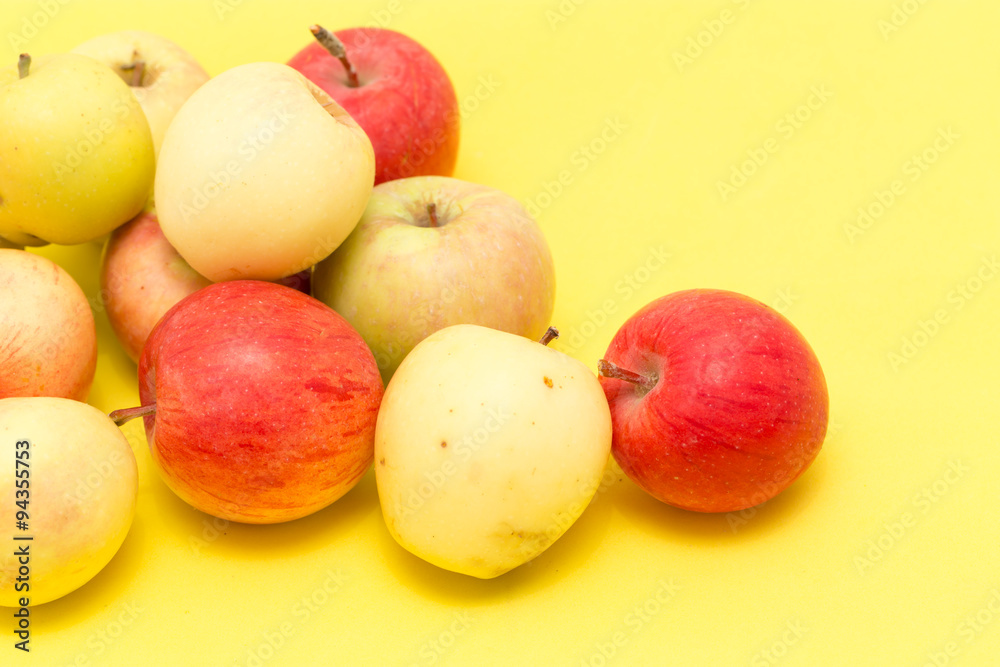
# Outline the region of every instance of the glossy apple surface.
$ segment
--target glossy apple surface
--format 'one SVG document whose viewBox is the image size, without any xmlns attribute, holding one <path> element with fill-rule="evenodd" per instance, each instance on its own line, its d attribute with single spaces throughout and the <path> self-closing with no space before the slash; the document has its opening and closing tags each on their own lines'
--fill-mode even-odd
<svg viewBox="0 0 1000 667">
<path fill-rule="evenodd" d="M 824 375 L 814 352 L 799 331 L 779 313 L 748 296 L 720 290 L 690 290 L 670 294 L 645 306 L 623 325 L 610 344 L 605 360 L 645 378 L 648 385 L 603 376 L 601 380 L 614 422 L 613 456 L 628 476 L 642 488 L 665 503 L 681 508 L 704 512 L 734 511 L 757 505 L 777 495 L 803 473 L 820 451 L 828 421 L 828 395 Z"/>
<path fill-rule="evenodd" d="M 430 52 L 412 38 L 395 31 L 379 28 L 355 28 L 334 32 L 343 44 L 349 60 L 356 70 L 360 85 L 352 88 L 342 63 L 317 42 L 311 43 L 287 62 L 328 93 L 356 120 L 370 138 L 375 152 L 376 166 L 375 183 L 413 176 L 430 175 L 452 176 L 456 162 L 460 131 L 460 115 L 455 91 L 445 70 Z"/>
<path fill-rule="evenodd" d="M 538 340 L 548 327 L 555 301 L 555 276 L 551 253 L 541 230 L 518 201 L 496 189 L 446 177 L 417 177 L 392 181 L 376 186 L 360 224 L 335 253 L 317 266 L 313 276 L 313 294 L 343 315 L 361 334 L 372 349 L 386 382 L 407 353 L 419 342 L 438 329 L 457 324 L 478 324 Z M 432 226 L 427 204 L 435 204 L 436 226 Z"/>
<path fill-rule="evenodd" d="M 16 64 L 0 69 L 0 236 L 17 245 L 78 244 L 98 238 L 134 217 L 143 207 L 151 191 L 155 164 L 153 141 L 143 110 L 127 85 L 107 65 L 80 54 L 60 54 L 32 60 L 26 77 L 20 78 Z"/>
<path fill-rule="evenodd" d="M 53 396 L 85 401 L 94 378 L 97 356 L 97 345 L 94 318 L 89 304 L 82 290 L 68 273 L 49 259 L 21 250 L 0 248 L 0 398 L 19 396 Z"/>
<path fill-rule="evenodd" d="M 573 358 L 530 339 L 474 325 L 457 325 L 432 334 L 411 352 L 388 385 L 377 422 L 375 446 L 376 478 L 383 515 L 390 533 L 402 547 L 439 567 L 481 578 L 494 578 L 536 557 L 558 539 L 583 512 L 597 490 L 611 451 L 611 417 L 600 385 L 592 371 Z"/>
<path fill-rule="evenodd" d="M 353 119 L 329 96 L 295 70 L 277 63 L 253 63 L 230 69 L 201 86 L 178 111 L 165 136 L 156 172 L 155 199 L 161 226 L 168 240 L 197 272 L 214 281 L 245 279 L 274 280 L 305 270 L 330 254 L 348 235 L 362 215 L 373 185 L 374 157 L 369 139 Z"/>
<path fill-rule="evenodd" d="M 84 403 L 62 398 L 34 397 L 0 399 L 0 452 L 6 464 L 0 467 L 0 519 L 12 534 L 33 536 L 33 541 L 10 541 L 0 553 L 0 606 L 20 606 L 20 598 L 27 597 L 31 607 L 62 597 L 85 584 L 106 566 L 121 546 L 132 524 L 137 495 L 138 479 L 136 460 L 127 439 L 107 415 Z M 20 546 L 29 546 L 30 589 L 19 591 L 15 588 L 21 563 L 15 551 Z M 27 514 L 25 531 L 16 530 L 19 510 Z M 28 500 L 23 507 L 15 502 Z"/>
<path fill-rule="evenodd" d="M 106 64 L 129 85 L 136 97 L 149 123 L 155 151 L 158 156 L 165 132 L 176 112 L 197 88 L 210 79 L 209 75 L 191 54 L 172 41 L 157 34 L 136 30 L 126 30 L 97 36 L 75 47 L 72 52 L 88 56 Z M 138 77 L 135 73 L 137 63 L 141 63 Z"/>
<path fill-rule="evenodd" d="M 141 404 L 156 406 L 154 415 L 143 418 L 153 461 L 167 485 L 181 498 L 198 509 L 224 519 L 248 523 L 274 523 L 302 517 L 331 504 L 354 486 L 371 464 L 375 423 L 383 388 L 372 354 L 358 334 L 334 311 L 313 298 L 285 286 L 258 281 L 234 281 L 209 285 L 175 305 L 153 329 L 140 357 L 138 372 Z"/>
</svg>

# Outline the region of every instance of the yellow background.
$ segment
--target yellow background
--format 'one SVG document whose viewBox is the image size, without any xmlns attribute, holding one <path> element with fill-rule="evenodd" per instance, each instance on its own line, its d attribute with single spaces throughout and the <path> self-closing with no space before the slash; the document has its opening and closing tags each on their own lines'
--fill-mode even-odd
<svg viewBox="0 0 1000 667">
<path fill-rule="evenodd" d="M 457 177 L 498 187 L 535 206 L 557 263 L 559 347 L 594 367 L 621 322 L 646 302 L 677 289 L 713 286 L 747 293 L 782 310 L 813 344 L 829 382 L 832 422 L 823 451 L 809 471 L 780 497 L 742 515 L 699 515 L 664 506 L 621 479 L 603 489 L 578 523 L 537 560 L 495 580 L 481 581 L 438 570 L 398 548 L 384 528 L 371 475 L 340 501 L 316 515 L 282 526 L 214 525 L 173 496 L 154 473 L 138 423 L 127 427 L 142 475 L 135 523 L 119 554 L 88 586 L 33 611 L 32 654 L 13 651 L 12 619 L 0 622 L 2 664 L 218 665 L 379 664 L 628 664 L 781 665 L 995 664 L 1000 658 L 1000 532 L 997 406 L 1000 282 L 988 267 L 1000 249 L 998 96 L 1000 7 L 986 2 L 728 0 L 657 2 L 554 0 L 542 2 L 329 1 L 107 2 L 71 0 L 27 41 L 31 53 L 63 51 L 96 34 L 132 27 L 158 32 L 188 48 L 212 74 L 252 60 L 285 61 L 311 40 L 306 26 L 318 21 L 333 29 L 383 20 L 425 44 L 448 69 L 465 110 Z M 119 349 L 99 311 L 100 363 L 90 402 L 106 411 L 136 404 L 135 367 Z M 91 297 L 96 295 L 96 246 L 41 250 L 70 270 Z M 8 39 L 50 2 L 2 2 L 0 54 L 16 59 Z M 860 207 L 878 213 L 894 183 L 898 192 L 866 229 L 851 235 Z M 736 169 L 754 173 L 724 198 L 719 188 Z M 653 251 L 671 254 L 664 266 L 648 271 Z M 324 600 L 308 612 L 301 599 Z"/>
</svg>

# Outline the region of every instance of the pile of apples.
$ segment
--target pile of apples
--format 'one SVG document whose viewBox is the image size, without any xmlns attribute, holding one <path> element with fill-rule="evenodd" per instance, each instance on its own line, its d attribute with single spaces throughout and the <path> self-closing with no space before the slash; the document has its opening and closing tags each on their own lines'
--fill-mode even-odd
<svg viewBox="0 0 1000 667">
<path fill-rule="evenodd" d="M 162 37 L 134 30 L 97 37 L 62 55 L 20 61 L 0 73 L 0 320 L 0 469 L 0 531 L 14 526 L 14 442 L 30 440 L 33 529 L 48 540 L 30 592 L 32 605 L 55 599 L 82 585 L 111 559 L 132 524 L 137 484 L 136 459 L 117 425 L 141 416 L 154 466 L 176 495 L 202 511 L 232 521 L 263 524 L 293 520 L 327 507 L 352 488 L 373 465 L 385 526 L 401 546 L 439 567 L 483 578 L 495 577 L 534 558 L 567 531 L 595 495 L 611 453 L 633 481 L 666 504 L 701 512 L 736 511 L 764 502 L 791 484 L 814 461 L 826 433 L 828 398 L 823 372 L 807 342 L 783 316 L 747 296 L 716 290 L 679 291 L 648 304 L 622 326 L 595 372 L 553 347 L 554 266 L 545 237 L 520 202 L 496 189 L 451 178 L 458 154 L 460 115 L 453 84 L 435 57 L 411 38 L 387 29 L 312 29 L 316 40 L 284 64 L 251 62 L 210 77 L 186 51 Z M 91 309 L 75 281 L 56 264 L 20 247 L 102 242 L 101 299 L 124 351 L 136 362 L 141 405 L 103 414 L 84 403 L 94 377 L 97 346 Z M 0 605 L 14 605 L 15 560 L 0 555 Z"/>
</svg>

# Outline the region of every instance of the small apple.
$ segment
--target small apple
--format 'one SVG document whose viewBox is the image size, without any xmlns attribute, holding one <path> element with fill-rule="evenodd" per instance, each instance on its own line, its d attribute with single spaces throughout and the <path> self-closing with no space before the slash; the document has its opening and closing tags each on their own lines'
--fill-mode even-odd
<svg viewBox="0 0 1000 667">
<path fill-rule="evenodd" d="M 0 68 L 0 236 L 17 245 L 76 244 L 96 239 L 132 218 L 143 208 L 152 187 L 155 162 L 152 137 L 143 110 L 127 85 L 107 65 L 77 53 L 56 55 L 33 62 L 23 53 L 17 67 Z"/>
<path fill-rule="evenodd" d="M 494 578 L 536 557 L 562 535 L 582 513 L 595 494 L 608 461 L 611 443 L 611 417 L 601 387 L 594 373 L 577 360 L 545 346 L 549 333 L 539 342 L 476 325 L 457 325 L 436 332 L 413 348 L 388 385 L 378 417 L 375 438 L 376 479 L 383 516 L 390 533 L 402 547 L 439 567 L 481 578 Z"/>
<path fill-rule="evenodd" d="M 71 52 L 89 56 L 106 64 L 130 86 L 144 112 L 150 127 L 155 151 L 158 156 L 165 132 L 176 112 L 194 91 L 210 79 L 209 75 L 189 53 L 170 40 L 157 34 L 136 30 L 127 30 L 97 36 L 75 47 Z"/>
<path fill-rule="evenodd" d="M 376 164 L 375 184 L 411 176 L 430 175 L 452 176 L 457 158 L 460 129 L 460 113 L 454 88 L 445 70 L 429 51 L 405 34 L 382 28 L 354 28 L 331 33 L 319 26 L 311 26 L 312 31 L 317 40 L 300 51 L 288 63 L 324 90 L 354 118 L 370 138 L 374 148 Z"/>
<path fill-rule="evenodd" d="M 198 509 L 224 519 L 248 523 L 276 523 L 305 516 L 334 502 L 356 484 L 372 462 L 375 422 L 383 388 L 373 356 L 359 335 L 337 313 L 313 298 L 285 286 L 258 281 L 237 281 L 212 284 L 181 300 L 154 327 L 138 361 L 139 393 L 144 407 L 111 413 L 115 419 L 143 415 L 153 461 L 167 485 L 181 498 Z"/>
<path fill-rule="evenodd" d="M 0 523 L 15 535 L 0 553 L 0 607 L 35 606 L 60 598 L 88 582 L 109 563 L 123 542 L 132 524 L 138 485 L 137 463 L 128 441 L 107 415 L 87 404 L 63 398 L 35 397 L 0 399 L 0 455 L 5 463 L 0 469 Z"/>
<path fill-rule="evenodd" d="M 167 131 L 161 149 L 155 183 L 155 199 L 161 226 L 168 240 L 197 272 L 214 281 L 250 278 L 273 280 L 300 272 L 326 257 L 344 240 L 360 219 L 373 185 L 374 157 L 369 140 L 354 120 L 324 92 L 292 68 L 276 63 L 251 63 L 228 70 L 203 85 L 181 107 Z"/>
<path fill-rule="evenodd" d="M 536 339 L 545 332 L 554 308 L 555 278 L 551 253 L 542 232 L 519 202 L 499 190 L 446 177 L 430 176 L 395 180 L 376 186 L 360 223 L 346 241 L 327 259 L 317 265 L 313 278 L 313 294 L 339 312 L 358 330 L 374 352 L 386 382 L 412 347 L 435 331 L 454 324 L 477 324 Z"/>
<path fill-rule="evenodd" d="M 87 299 L 80 287 L 68 273 L 51 260 L 22 250 L 0 248 L 0 398 L 19 396 L 53 396 L 85 401 L 95 375 L 97 352 L 95 321 Z"/>
<path fill-rule="evenodd" d="M 623 471 L 646 492 L 675 507 L 703 512 L 731 512 L 757 505 L 777 495 L 801 475 L 817 456 L 825 437 L 828 415 L 828 393 L 822 369 L 810 345 L 788 320 L 771 308 L 745 295 L 719 290 L 688 290 L 667 295 L 645 306 L 625 322 L 612 341 L 599 367 L 614 426 L 613 454 Z"/>
</svg>

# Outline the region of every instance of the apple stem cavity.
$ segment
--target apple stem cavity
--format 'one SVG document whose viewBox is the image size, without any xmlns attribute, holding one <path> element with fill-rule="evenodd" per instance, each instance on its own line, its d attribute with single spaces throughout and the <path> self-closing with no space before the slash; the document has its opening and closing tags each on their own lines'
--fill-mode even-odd
<svg viewBox="0 0 1000 667">
<path fill-rule="evenodd" d="M 543 346 L 547 346 L 549 342 L 559 337 L 559 332 L 557 328 L 550 326 L 539 340 L 539 343 L 543 345 Z"/>
<path fill-rule="evenodd" d="M 645 393 L 651 390 L 657 385 L 657 378 L 647 376 L 622 368 L 611 362 L 601 358 L 598 363 L 598 374 L 603 377 L 626 381 L 637 385 L 644 389 Z"/>
<path fill-rule="evenodd" d="M 26 53 L 20 53 L 18 60 L 18 69 L 19 79 L 23 79 L 28 76 L 31 63 L 31 56 Z"/>
<path fill-rule="evenodd" d="M 129 83 L 130 87 L 141 87 L 145 66 L 145 61 L 141 60 L 137 60 L 129 65 L 122 66 L 123 71 L 132 71 L 132 77 Z"/>
<path fill-rule="evenodd" d="M 428 213 L 429 219 L 429 227 L 434 228 L 438 227 L 438 220 L 436 208 L 436 203 L 432 202 L 427 204 L 426 208 Z"/>
<path fill-rule="evenodd" d="M 315 38 L 329 53 L 340 61 L 346 71 L 348 80 L 347 82 L 349 87 L 356 88 L 360 86 L 357 71 L 347 57 L 346 49 L 342 41 L 337 38 L 333 33 L 319 25 L 313 25 L 309 28 Z"/>
<path fill-rule="evenodd" d="M 132 419 L 149 415 L 154 413 L 156 409 L 155 402 L 153 404 L 130 408 L 120 409 L 110 412 L 109 417 L 116 425 L 120 427 Z"/>
</svg>

